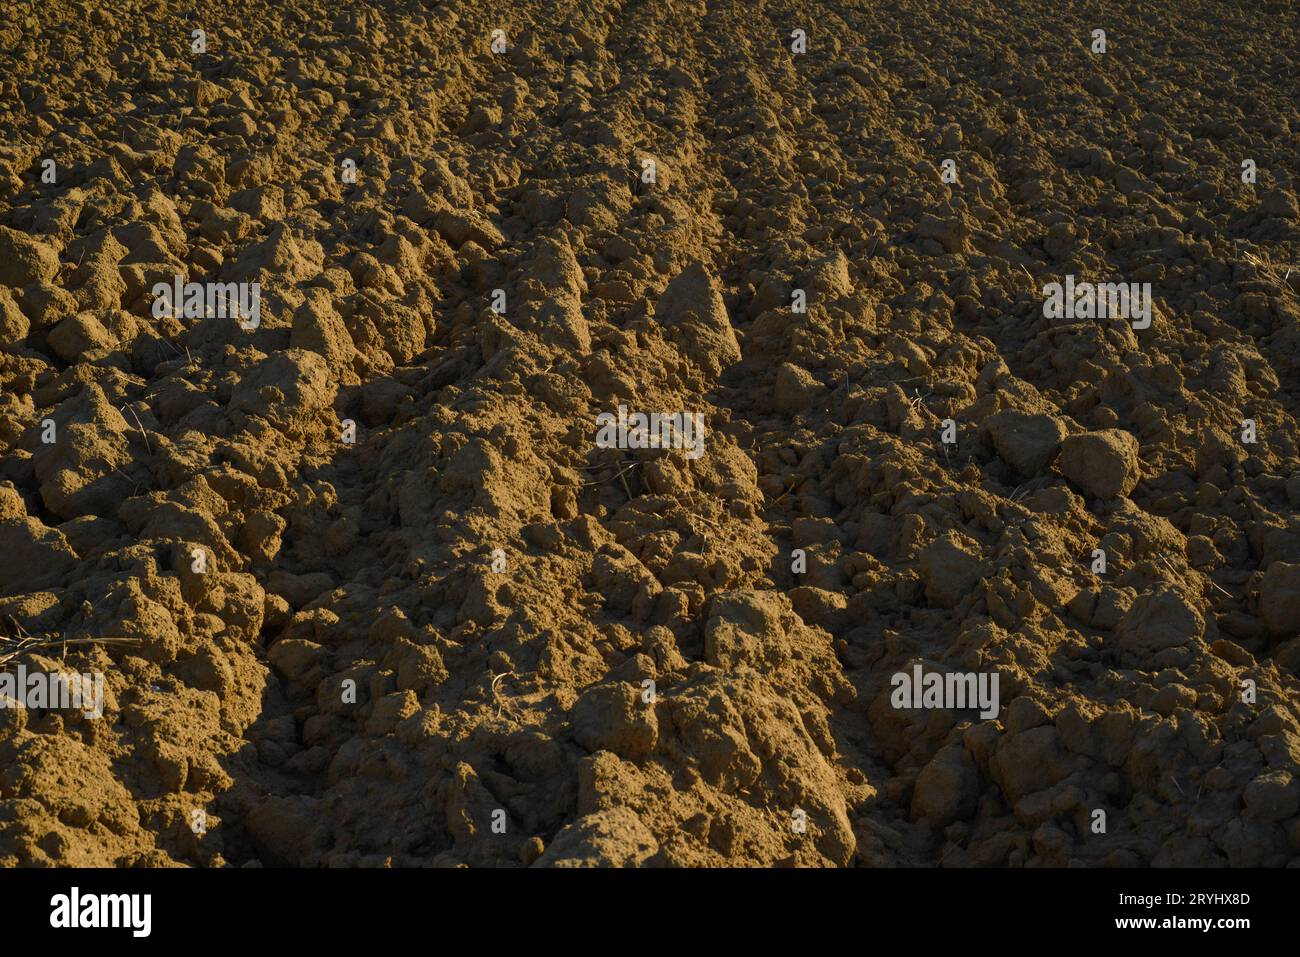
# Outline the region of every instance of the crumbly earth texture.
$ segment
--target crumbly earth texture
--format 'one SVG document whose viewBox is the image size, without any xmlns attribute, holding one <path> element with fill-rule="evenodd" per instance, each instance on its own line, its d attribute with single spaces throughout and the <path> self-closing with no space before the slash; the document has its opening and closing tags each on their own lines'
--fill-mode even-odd
<svg viewBox="0 0 1300 957">
<path fill-rule="evenodd" d="M 0 24 L 0 630 L 13 669 L 104 674 L 106 713 L 0 707 L 0 864 L 206 866 L 1279 866 L 1300 864 L 1300 211 L 1297 207 L 1299 13 L 1294 4 L 934 2 L 413 2 L 52 0 L 12 6 Z M 1045 318 L 1044 286 L 1066 278 L 1151 284 L 1152 320 Z M 916 668 L 999 676 L 1000 710 L 893 707 L 891 678 Z M 704 450 L 598 448 L 596 415 L 630 412 L 700 412 Z M 260 325 L 155 312 L 154 283 L 259 283 Z"/>
</svg>

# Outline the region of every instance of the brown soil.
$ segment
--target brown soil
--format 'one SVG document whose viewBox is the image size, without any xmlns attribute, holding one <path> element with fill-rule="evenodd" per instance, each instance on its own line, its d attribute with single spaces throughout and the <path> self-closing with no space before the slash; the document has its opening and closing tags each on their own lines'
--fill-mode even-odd
<svg viewBox="0 0 1300 957">
<path fill-rule="evenodd" d="M 0 865 L 1300 865 L 1300 217 L 1296 203 L 1300 19 L 1292 3 L 956 3 L 454 2 L 50 2 L 16 5 L 0 26 L 0 611 L 9 668 L 105 673 L 105 717 L 58 709 L 0 708 Z M 1117 319 L 1045 319 L 1043 287 L 1065 279 L 1150 283 L 1155 302 L 1150 329 Z M 596 415 L 629 410 L 704 413 L 705 454 L 596 447 Z M 260 282 L 261 325 L 154 314 L 152 287 L 180 274 L 192 282 Z M 891 676 L 924 670 L 998 673 L 1001 713 L 892 707 Z"/>
</svg>

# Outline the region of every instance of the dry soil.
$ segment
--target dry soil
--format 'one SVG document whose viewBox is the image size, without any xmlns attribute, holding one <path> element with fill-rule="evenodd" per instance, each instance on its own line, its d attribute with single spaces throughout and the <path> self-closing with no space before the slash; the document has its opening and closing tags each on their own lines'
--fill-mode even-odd
<svg viewBox="0 0 1300 957">
<path fill-rule="evenodd" d="M 1284 866 L 1300 864 L 1300 214 L 1297 210 L 1300 14 L 1291 2 L 671 2 L 660 0 L 97 2 L 11 3 L 0 25 L 0 616 L 6 668 L 104 674 L 106 713 L 0 707 L 0 865 Z M 598 448 L 596 416 L 618 410 L 703 413 L 704 451 Z M 894 708 L 891 678 L 915 668 L 999 676 L 1000 711 Z M 1044 316 L 1044 286 L 1066 280 L 1151 284 L 1152 322 Z M 153 286 L 175 278 L 260 284 L 260 325 L 155 312 Z"/>
</svg>

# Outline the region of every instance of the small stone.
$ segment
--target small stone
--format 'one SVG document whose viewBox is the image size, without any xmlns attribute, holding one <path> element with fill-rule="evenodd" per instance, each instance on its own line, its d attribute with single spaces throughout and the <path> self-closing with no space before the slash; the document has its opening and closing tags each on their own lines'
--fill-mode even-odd
<svg viewBox="0 0 1300 957">
<path fill-rule="evenodd" d="M 0 284 L 0 346 L 9 346 L 21 343 L 28 336 L 30 329 L 30 321 L 22 311 L 12 294 L 6 287 Z"/>
<path fill-rule="evenodd" d="M 642 758 L 654 750 L 658 740 L 658 724 L 653 706 L 642 701 L 639 688 L 625 682 L 615 682 L 595 686 L 583 694 L 574 705 L 570 715 L 577 743 L 592 752 L 607 750 L 625 758 Z"/>
<path fill-rule="evenodd" d="M 412 690 L 406 690 L 385 695 L 374 702 L 371 715 L 364 726 L 369 735 L 382 736 L 393 732 L 401 721 L 419 712 L 419 704 L 417 694 Z"/>
<path fill-rule="evenodd" d="M 69 362 L 76 362 L 86 353 L 96 349 L 112 349 L 116 344 L 116 340 L 92 312 L 81 312 L 60 322 L 48 335 L 49 346 L 63 359 Z"/>
<path fill-rule="evenodd" d="M 976 810 L 978 799 L 978 773 L 973 761 L 963 745 L 953 744 L 941 749 L 919 774 L 915 784 L 912 802 L 912 814 L 915 819 L 923 819 L 936 827 L 943 827 L 957 820 L 971 816 Z"/>
<path fill-rule="evenodd" d="M 1136 485 L 1139 478 L 1138 442 L 1130 433 L 1117 429 L 1100 430 L 1065 437 L 1061 447 L 1060 466 L 1062 474 L 1073 484 L 1088 495 L 1100 499 L 1110 499 L 1128 494 Z"/>
<path fill-rule="evenodd" d="M 1267 629 L 1276 637 L 1291 637 L 1300 636 L 1300 564 L 1276 561 L 1269 566 L 1261 582 L 1259 609 Z"/>
<path fill-rule="evenodd" d="M 1260 212 L 1267 216 L 1295 220 L 1300 218 L 1300 208 L 1295 197 L 1284 189 L 1279 188 L 1270 190 L 1262 195 L 1260 199 Z"/>
<path fill-rule="evenodd" d="M 777 410 L 783 413 L 791 414 L 806 410 L 811 406 L 820 388 L 819 382 L 806 370 L 789 362 L 783 364 L 778 368 L 775 384 L 775 402 Z"/>
<path fill-rule="evenodd" d="M 640 865 L 658 851 L 658 844 L 652 833 L 631 808 L 616 806 L 590 814 L 563 828 L 536 862 L 541 867 L 622 867 Z"/>
<path fill-rule="evenodd" d="M 933 604 L 947 608 L 955 607 L 960 600 L 973 589 L 980 579 L 981 563 L 979 558 L 965 550 L 950 535 L 938 539 L 925 548 L 920 558 L 920 572 L 926 587 L 926 597 Z"/>
<path fill-rule="evenodd" d="M 353 369 L 356 351 L 343 319 L 335 309 L 328 291 L 320 288 L 308 288 L 303 304 L 294 312 L 289 341 L 290 347 L 313 351 L 324 357 L 331 370 L 335 372 L 343 384 L 355 384 L 360 381 Z"/>
<path fill-rule="evenodd" d="M 4 595 L 59 586 L 65 576 L 71 573 L 78 563 L 77 557 L 61 531 L 45 526 L 38 518 L 24 516 L 0 521 L 0 595 Z"/>
<path fill-rule="evenodd" d="M 321 645 L 304 639 L 286 638 L 273 643 L 268 652 L 268 658 L 273 667 L 290 681 L 296 681 L 304 676 L 323 660 L 325 650 Z"/>
<path fill-rule="evenodd" d="M 958 253 L 965 250 L 967 228 L 960 219 L 950 217 L 942 219 L 931 214 L 924 214 L 917 228 L 917 237 L 937 241 L 946 253 Z"/>
<path fill-rule="evenodd" d="M 1043 414 L 1033 414 L 1007 409 L 990 416 L 983 425 L 997 454 L 1019 475 L 1026 478 L 1034 477 L 1047 467 L 1056 456 L 1066 435 L 1065 426 L 1054 416 Z"/>
<path fill-rule="evenodd" d="M 1242 793 L 1248 816 L 1262 821 L 1282 821 L 1295 815 L 1300 808 L 1300 782 L 1290 772 L 1278 769 L 1263 773 L 1250 782 Z"/>
<path fill-rule="evenodd" d="M 53 247 L 11 228 L 0 226 L 0 285 L 21 288 L 33 283 L 46 282 L 53 279 L 59 268 L 58 254 Z"/>
<path fill-rule="evenodd" d="M 1141 655 L 1150 655 L 1165 649 L 1180 647 L 1202 640 L 1205 632 L 1205 620 L 1197 610 L 1191 606 L 1183 596 L 1171 588 L 1162 587 L 1157 591 L 1141 595 L 1134 601 L 1117 626 L 1116 633 L 1120 646 Z"/>
<path fill-rule="evenodd" d="M 679 345 L 692 360 L 712 375 L 718 375 L 724 369 L 740 360 L 741 352 L 724 303 L 718 283 L 702 262 L 697 261 L 690 264 L 668 284 L 656 303 L 655 318 L 660 324 L 681 334 Z"/>
<path fill-rule="evenodd" d="M 534 836 L 526 841 L 520 848 L 520 860 L 525 866 L 529 866 L 541 857 L 545 850 L 545 845 L 540 837 Z"/>
</svg>

